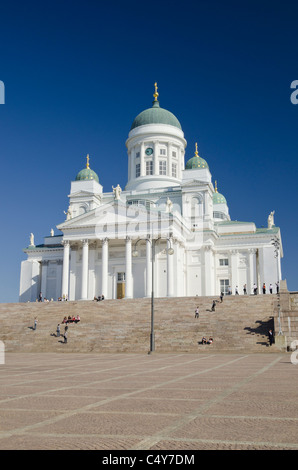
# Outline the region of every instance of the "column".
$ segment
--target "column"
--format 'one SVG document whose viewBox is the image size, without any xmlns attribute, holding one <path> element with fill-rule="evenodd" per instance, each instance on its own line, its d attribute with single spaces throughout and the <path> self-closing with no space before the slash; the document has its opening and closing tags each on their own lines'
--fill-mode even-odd
<svg viewBox="0 0 298 470">
<path fill-rule="evenodd" d="M 169 238 L 167 241 L 167 296 L 169 297 L 173 297 L 174 295 L 174 281 L 173 283 L 174 278 L 173 265 L 174 263 L 173 254 L 170 254 L 169 251 L 171 248 L 171 241 Z"/>
<path fill-rule="evenodd" d="M 144 144 L 142 141 L 140 151 L 140 176 L 145 176 L 146 174 L 145 162 L 144 153 Z"/>
<path fill-rule="evenodd" d="M 43 297 L 47 297 L 46 291 L 47 277 L 47 269 L 49 261 L 45 261 L 45 260 L 40 264 L 42 265 L 41 274 L 41 290 Z"/>
<path fill-rule="evenodd" d="M 128 236 L 126 239 L 125 254 L 125 298 L 130 299 L 128 298 L 132 298 L 132 245 L 131 240 Z"/>
<path fill-rule="evenodd" d="M 70 256 L 70 260 L 69 279 L 69 297 L 68 295 L 69 300 L 77 300 L 78 298 L 77 285 L 76 280 L 78 275 L 77 270 L 77 252 L 78 248 L 76 245 L 72 245 Z"/>
<path fill-rule="evenodd" d="M 63 257 L 63 261 L 62 282 L 62 298 L 68 299 L 69 297 L 69 262 L 70 248 L 70 244 L 68 240 L 64 240 L 66 241 L 63 241 L 64 246 Z"/>
<path fill-rule="evenodd" d="M 102 290 L 101 295 L 104 295 L 105 298 L 107 298 L 108 288 L 108 240 L 106 237 L 102 242 Z"/>
<path fill-rule="evenodd" d="M 205 260 L 205 294 L 203 295 L 207 296 L 216 295 L 214 294 L 213 275 L 213 254 L 212 247 L 207 245 L 205 248 L 204 256 Z"/>
<path fill-rule="evenodd" d="M 250 249 L 248 250 L 249 254 L 249 277 L 248 281 L 247 292 L 248 294 L 252 294 L 253 292 L 253 286 L 255 281 L 256 283 L 255 270 L 254 265 L 254 261 L 256 250 L 254 249 Z"/>
<path fill-rule="evenodd" d="M 95 259 L 96 247 L 94 243 L 90 245 L 89 246 L 88 267 L 88 293 L 87 298 L 90 299 L 94 299 L 95 293 Z"/>
<path fill-rule="evenodd" d="M 235 289 L 237 285 L 239 291 L 239 287 L 238 265 L 238 250 L 231 250 L 231 282 L 232 294 L 235 294 Z"/>
<path fill-rule="evenodd" d="M 167 148 L 168 155 L 167 156 L 167 176 L 172 177 L 172 143 L 168 143 Z"/>
<path fill-rule="evenodd" d="M 87 300 L 88 294 L 88 263 L 89 247 L 88 240 L 83 240 L 82 253 L 82 274 L 81 295 L 81 300 Z"/>
<path fill-rule="evenodd" d="M 151 254 L 151 243 L 150 238 L 146 239 L 146 297 L 151 297 L 152 291 L 152 273 Z"/>
<path fill-rule="evenodd" d="M 62 277 L 63 261 L 64 260 L 61 259 L 57 260 L 56 281 L 56 291 L 55 300 L 57 300 L 60 296 L 61 298 L 62 281 Z"/>
<path fill-rule="evenodd" d="M 135 146 L 130 152 L 130 175 L 129 180 L 132 179 L 134 179 L 136 176 L 136 153 Z"/>
<path fill-rule="evenodd" d="M 153 174 L 155 175 L 159 175 L 159 143 L 158 141 L 154 141 L 154 146 L 153 163 Z"/>
</svg>

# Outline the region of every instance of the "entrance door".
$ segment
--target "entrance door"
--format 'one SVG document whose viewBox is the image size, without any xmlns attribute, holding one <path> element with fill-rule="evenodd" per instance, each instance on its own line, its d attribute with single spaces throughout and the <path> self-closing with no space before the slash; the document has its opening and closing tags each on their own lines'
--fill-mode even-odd
<svg viewBox="0 0 298 470">
<path fill-rule="evenodd" d="M 118 272 L 117 277 L 117 299 L 121 299 L 125 297 L 125 273 L 123 272 Z"/>
</svg>

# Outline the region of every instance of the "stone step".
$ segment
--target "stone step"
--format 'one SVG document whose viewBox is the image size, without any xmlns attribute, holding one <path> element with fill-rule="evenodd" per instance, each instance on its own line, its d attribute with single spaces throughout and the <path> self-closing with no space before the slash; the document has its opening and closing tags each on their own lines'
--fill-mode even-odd
<svg viewBox="0 0 298 470">
<path fill-rule="evenodd" d="M 123 300 L 106 300 L 102 302 L 86 301 L 14 304 L 0 304 L 0 339 L 5 342 L 6 351 L 46 352 L 92 352 L 147 352 L 149 347 L 151 314 L 151 299 Z M 257 296 L 227 296 L 222 303 L 218 303 L 214 312 L 209 311 L 214 297 L 165 298 L 155 299 L 155 339 L 156 347 L 160 352 L 177 351 L 192 352 L 205 350 L 206 346 L 198 344 L 203 336 L 214 336 L 214 342 L 208 350 L 225 350 L 268 351 L 273 349 L 266 348 L 268 327 L 273 325 L 273 309 L 277 299 L 274 295 Z M 67 344 L 63 344 L 63 337 L 55 337 L 57 323 L 60 323 L 65 316 L 78 314 L 82 317 L 80 324 L 69 324 L 69 339 Z M 32 330 L 35 315 L 39 318 L 36 332 Z M 194 311 L 198 305 L 200 310 L 199 319 L 194 319 Z M 61 334 L 65 329 L 61 324 Z"/>
</svg>

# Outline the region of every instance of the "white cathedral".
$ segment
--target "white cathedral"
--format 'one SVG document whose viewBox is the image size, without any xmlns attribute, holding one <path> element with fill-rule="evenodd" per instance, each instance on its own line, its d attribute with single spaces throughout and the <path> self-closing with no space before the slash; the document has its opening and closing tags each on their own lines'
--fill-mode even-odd
<svg viewBox="0 0 298 470">
<path fill-rule="evenodd" d="M 268 228 L 257 228 L 254 222 L 231 221 L 226 199 L 213 184 L 208 164 L 198 153 L 197 145 L 193 156 L 185 163 L 186 141 L 179 121 L 171 112 L 160 107 L 156 83 L 152 107 L 141 112 L 133 121 L 126 143 L 128 158 L 128 182 L 123 190 L 118 184 L 105 193 L 97 175 L 90 167 L 88 154 L 86 167 L 78 173 L 71 185 L 68 208 L 64 222 L 57 225 L 60 235 L 54 235 L 54 231 L 44 239 L 44 244 L 34 245 L 34 234 L 30 235 L 30 244 L 24 251 L 28 258 L 21 263 L 19 302 L 37 301 L 40 293 L 46 299 L 88 300 L 103 295 L 106 299 L 151 297 L 153 291 L 155 297 L 210 296 L 239 292 L 246 286 L 247 294 L 251 294 L 254 284 L 261 293 L 263 284 L 275 286 L 281 279 L 281 269 L 280 260 L 283 255 L 279 228 L 274 225 L 274 211 L 268 216 Z"/>
</svg>

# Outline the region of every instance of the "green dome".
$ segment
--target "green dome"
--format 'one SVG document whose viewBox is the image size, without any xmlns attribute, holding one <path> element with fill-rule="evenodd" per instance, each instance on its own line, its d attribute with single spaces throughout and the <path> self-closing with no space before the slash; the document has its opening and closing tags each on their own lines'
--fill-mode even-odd
<svg viewBox="0 0 298 470">
<path fill-rule="evenodd" d="M 99 184 L 99 179 L 97 174 L 92 170 L 90 169 L 89 164 L 89 155 L 87 155 L 87 161 L 86 168 L 85 168 L 78 173 L 75 179 L 75 181 L 94 180 L 98 182 Z"/>
<path fill-rule="evenodd" d="M 188 160 L 186 164 L 185 169 L 189 169 L 204 168 L 209 168 L 209 167 L 206 161 L 202 158 L 198 156 L 199 157 L 195 156 Z"/>
<path fill-rule="evenodd" d="M 134 120 L 131 127 L 131 130 L 143 125 L 152 124 L 165 124 L 173 126 L 178 128 L 182 130 L 181 125 L 177 118 L 176 118 L 174 114 L 164 109 L 159 107 L 159 101 L 155 100 L 152 107 L 141 112 Z"/>
<path fill-rule="evenodd" d="M 217 192 L 213 194 L 213 204 L 225 204 L 227 203 L 225 197 L 221 194 Z"/>
<path fill-rule="evenodd" d="M 227 204 L 227 202 L 225 198 L 222 194 L 218 193 L 217 188 L 217 183 L 215 180 L 215 191 L 213 195 L 213 204 Z"/>
<path fill-rule="evenodd" d="M 185 169 L 189 170 L 190 169 L 195 169 L 208 168 L 209 170 L 209 167 L 206 161 L 198 155 L 197 144 L 196 142 L 196 149 L 194 157 L 193 157 L 187 161 L 185 168 Z"/>
</svg>

